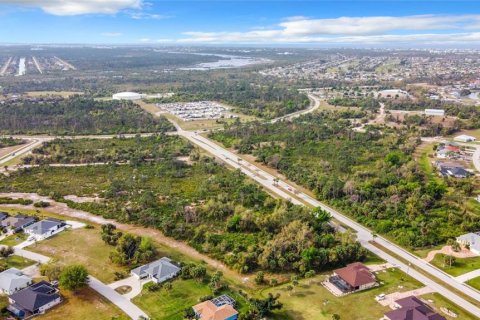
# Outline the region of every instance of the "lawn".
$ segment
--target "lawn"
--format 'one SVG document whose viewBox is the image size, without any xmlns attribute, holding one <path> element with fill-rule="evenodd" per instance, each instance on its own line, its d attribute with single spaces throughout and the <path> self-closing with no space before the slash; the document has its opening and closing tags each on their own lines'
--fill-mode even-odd
<svg viewBox="0 0 480 320">
<path fill-rule="evenodd" d="M 21 243 L 27 239 L 27 235 L 23 233 L 17 233 L 6 237 L 6 238 L 0 241 L 0 245 L 13 246 L 17 245 Z"/>
<path fill-rule="evenodd" d="M 434 309 L 443 316 L 448 319 L 476 320 L 477 318 L 460 308 L 453 304 L 438 293 L 432 293 L 430 294 L 426 294 L 421 296 L 422 299 L 427 300 Z M 447 315 L 440 310 L 442 307 L 450 310 L 457 314 L 457 318 L 454 318 Z"/>
<path fill-rule="evenodd" d="M 434 259 L 431 263 L 449 274 L 453 276 L 458 276 L 475 270 L 480 268 L 480 257 L 466 258 L 460 259 L 462 258 L 457 258 L 453 266 L 451 267 L 444 265 L 444 254 L 437 254 Z"/>
<path fill-rule="evenodd" d="M 480 277 L 476 277 L 478 278 L 474 278 L 466 282 L 469 285 L 473 287 L 478 290 L 480 290 Z"/>
<path fill-rule="evenodd" d="M 101 320 L 126 320 L 130 318 L 110 302 L 90 288 L 84 288 L 75 295 L 69 292 L 60 292 L 65 299 L 64 302 L 46 313 L 46 314 L 35 318 L 35 319 L 54 320 L 61 320 L 65 319 L 74 320 L 86 320 L 90 319 Z"/>
<path fill-rule="evenodd" d="M 8 267 L 11 268 L 16 268 L 21 270 L 22 269 L 32 265 L 36 263 L 35 261 L 29 259 L 14 255 L 13 255 L 5 259 L 6 258 L 0 259 L 0 263 L 5 261 Z"/>
<path fill-rule="evenodd" d="M 114 281 L 114 272 L 128 272 L 126 268 L 116 265 L 110 262 L 109 257 L 112 248 L 102 241 L 99 228 L 89 229 L 66 230 L 50 238 L 37 243 L 27 248 L 27 249 L 56 259 L 59 263 L 67 265 L 76 263 L 84 265 L 92 276 L 97 278 L 104 283 L 109 283 Z"/>
<path fill-rule="evenodd" d="M 158 319 L 159 320 L 183 320 L 183 312 L 185 309 L 198 303 L 200 298 L 211 294 L 211 291 L 206 284 L 196 282 L 195 280 L 183 280 L 179 279 L 172 282 L 173 286 L 172 290 L 167 294 L 163 289 L 156 292 L 150 292 L 147 290 L 143 290 L 141 294 L 133 299 L 134 303 L 152 317 L 152 320 Z"/>
<path fill-rule="evenodd" d="M 263 290 L 261 294 L 265 296 L 269 293 L 281 293 L 280 301 L 284 304 L 284 308 L 275 315 L 274 319 L 307 319 L 330 320 L 335 313 L 339 315 L 342 319 L 368 320 L 381 318 L 385 312 L 391 309 L 382 306 L 374 300 L 375 296 L 381 293 L 389 294 L 398 291 L 407 291 L 421 287 L 420 283 L 396 269 L 390 269 L 385 272 L 377 274 L 378 279 L 382 283 L 380 287 L 375 288 L 365 291 L 352 294 L 342 297 L 335 297 L 321 285 L 321 281 L 325 278 L 325 275 L 320 275 L 311 279 L 307 279 L 301 280 L 299 285 L 290 293 L 286 288 L 288 284 L 273 288 Z"/>
</svg>

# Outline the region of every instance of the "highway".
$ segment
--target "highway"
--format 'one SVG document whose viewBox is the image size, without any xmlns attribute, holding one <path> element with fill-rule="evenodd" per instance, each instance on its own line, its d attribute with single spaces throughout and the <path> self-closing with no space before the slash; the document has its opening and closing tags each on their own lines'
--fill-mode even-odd
<svg viewBox="0 0 480 320">
<path fill-rule="evenodd" d="M 480 318 L 480 308 L 461 297 L 434 280 L 411 268 L 412 265 L 439 279 L 454 288 L 480 302 L 480 292 L 473 288 L 458 281 L 458 280 L 393 243 L 383 237 L 377 236 L 375 242 L 389 250 L 408 262 L 407 264 L 393 257 L 370 243 L 372 239 L 372 231 L 340 213 L 340 212 L 324 204 L 304 193 L 300 192 L 294 192 L 295 188 L 291 185 L 284 181 L 280 180 L 276 182 L 277 177 L 248 162 L 237 155 L 225 149 L 217 144 L 206 138 L 193 132 L 183 130 L 177 126 L 178 134 L 215 156 L 234 168 L 239 169 L 245 174 L 264 187 L 281 197 L 290 201 L 295 204 L 302 205 L 306 203 L 312 206 L 321 208 L 330 213 L 332 217 L 344 225 L 356 231 L 358 241 L 367 249 L 380 257 L 386 261 L 396 266 L 417 280 L 428 286 L 467 311 Z"/>
</svg>

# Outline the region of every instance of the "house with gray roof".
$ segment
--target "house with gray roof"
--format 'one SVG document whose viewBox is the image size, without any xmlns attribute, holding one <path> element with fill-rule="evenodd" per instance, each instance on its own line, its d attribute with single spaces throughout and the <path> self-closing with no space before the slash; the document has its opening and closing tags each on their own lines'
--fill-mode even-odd
<svg viewBox="0 0 480 320">
<path fill-rule="evenodd" d="M 14 268 L 10 268 L 0 273 L 0 291 L 5 294 L 10 295 L 22 289 L 27 287 L 32 284 L 32 279 L 24 274 L 18 269 Z"/>
<path fill-rule="evenodd" d="M 15 215 L 17 216 L 12 216 L 8 217 L 2 221 L 0 223 L 1 226 L 6 229 L 14 233 L 22 231 L 24 228 L 34 223 L 35 223 L 36 219 L 37 218 L 26 215 L 20 214 Z"/>
<path fill-rule="evenodd" d="M 24 232 L 29 235 L 35 238 L 35 240 L 39 241 L 47 238 L 65 229 L 66 225 L 67 225 L 65 221 L 57 219 L 52 218 L 48 218 L 28 226 L 28 227 L 24 228 Z"/>
<path fill-rule="evenodd" d="M 48 282 L 46 281 L 41 281 L 17 292 L 9 296 L 10 305 L 6 308 L 13 314 L 20 319 L 28 318 L 35 315 L 44 313 L 53 307 L 61 303 L 62 299 L 57 288 Z"/>
<path fill-rule="evenodd" d="M 166 257 L 160 259 L 150 263 L 131 270 L 131 274 L 135 277 L 140 280 L 152 280 L 157 283 L 161 283 L 169 279 L 176 277 L 180 272 L 181 268 L 174 264 L 172 260 Z"/>
<path fill-rule="evenodd" d="M 459 244 L 463 247 L 468 247 L 470 251 L 476 254 L 480 254 L 480 232 L 476 232 L 474 233 L 468 233 L 460 236 L 456 239 Z"/>
</svg>

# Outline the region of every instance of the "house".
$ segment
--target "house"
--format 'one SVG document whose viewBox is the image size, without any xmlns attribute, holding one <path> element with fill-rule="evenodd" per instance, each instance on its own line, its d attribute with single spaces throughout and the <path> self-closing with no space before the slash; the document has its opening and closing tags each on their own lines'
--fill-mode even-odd
<svg viewBox="0 0 480 320">
<path fill-rule="evenodd" d="M 384 318 L 388 320 L 446 320 L 446 318 L 433 311 L 430 307 L 414 296 L 410 296 L 405 298 L 395 301 L 394 305 L 397 309 L 389 312 L 384 315 Z"/>
<path fill-rule="evenodd" d="M 58 305 L 62 300 L 57 288 L 45 280 L 41 282 L 34 284 L 15 293 L 9 296 L 9 300 L 10 304 L 7 309 L 17 317 L 21 318 L 21 319 L 30 317 L 37 314 L 42 314 L 56 305 Z"/>
<path fill-rule="evenodd" d="M 455 141 L 464 142 L 471 142 L 476 141 L 476 138 L 472 136 L 466 135 L 459 135 L 454 138 Z"/>
<path fill-rule="evenodd" d="M 17 214 L 16 216 L 11 216 L 7 218 L 0 222 L 0 225 L 4 228 L 10 229 L 10 231 L 15 232 L 20 232 L 26 227 L 36 222 L 36 218 L 29 216 L 21 214 Z"/>
<path fill-rule="evenodd" d="M 458 178 L 464 178 L 468 177 L 472 175 L 472 173 L 468 171 L 462 166 L 458 164 L 437 161 L 435 164 L 438 170 L 439 170 L 439 174 L 444 177 L 449 177 L 447 176 Z"/>
<path fill-rule="evenodd" d="M 29 235 L 33 237 L 38 241 L 45 239 L 65 229 L 66 225 L 66 222 L 62 220 L 51 218 L 47 218 L 47 219 L 37 222 L 28 226 L 24 228 L 24 232 Z"/>
<path fill-rule="evenodd" d="M 357 263 L 352 263 L 343 268 L 335 270 L 333 275 L 329 278 L 329 282 L 331 283 L 340 290 L 344 293 L 349 293 L 367 289 L 371 288 L 377 285 L 376 279 L 375 277 L 366 266 L 359 262 L 355 262 Z"/>
<path fill-rule="evenodd" d="M 10 268 L 0 273 L 0 291 L 5 294 L 10 295 L 22 289 L 27 287 L 32 284 L 32 279 L 24 274 L 18 269 L 14 268 Z"/>
<path fill-rule="evenodd" d="M 181 270 L 181 268 L 176 265 L 172 263 L 172 260 L 166 257 L 160 259 L 148 264 L 139 267 L 131 270 L 131 274 L 140 280 L 143 279 L 150 280 L 150 279 L 157 283 L 161 283 L 178 275 Z"/>
<path fill-rule="evenodd" d="M 456 241 L 463 247 L 468 247 L 470 251 L 476 254 L 480 254 L 480 232 L 476 232 L 474 233 L 468 233 L 460 236 L 456 238 Z"/>
<path fill-rule="evenodd" d="M 225 294 L 216 298 L 202 302 L 192 307 L 197 318 L 201 320 L 238 320 L 238 311 L 234 308 L 235 304 L 235 300 Z"/>
</svg>

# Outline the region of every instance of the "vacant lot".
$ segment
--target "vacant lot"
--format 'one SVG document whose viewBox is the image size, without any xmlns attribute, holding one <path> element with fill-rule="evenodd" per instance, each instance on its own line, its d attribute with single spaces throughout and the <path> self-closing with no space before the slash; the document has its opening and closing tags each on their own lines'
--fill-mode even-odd
<svg viewBox="0 0 480 320">
<path fill-rule="evenodd" d="M 280 300 L 284 305 L 284 309 L 277 313 L 275 319 L 306 319 L 331 320 L 333 314 L 338 314 L 343 319 L 367 320 L 376 319 L 380 319 L 386 311 L 391 309 L 382 306 L 374 299 L 377 294 L 384 293 L 386 294 L 398 291 L 407 291 L 421 287 L 420 283 L 396 269 L 390 269 L 385 272 L 380 272 L 377 276 L 382 284 L 380 287 L 342 297 L 335 297 L 320 284 L 326 275 L 320 275 L 314 278 L 300 281 L 300 284 L 291 291 L 286 290 L 288 285 L 284 285 L 274 288 L 267 289 L 262 292 L 262 296 L 266 296 L 269 292 L 275 294 L 280 293 L 281 297 Z"/>
<path fill-rule="evenodd" d="M 111 303 L 93 290 L 89 288 L 85 288 L 76 294 L 75 295 L 69 292 L 63 292 L 61 293 L 65 300 L 62 304 L 49 311 L 44 315 L 38 317 L 35 319 L 52 320 L 62 320 L 66 319 L 77 320 L 87 320 L 91 319 L 100 320 L 125 320 L 130 319 L 124 313 Z"/>
<path fill-rule="evenodd" d="M 109 283 L 114 281 L 114 272 L 126 272 L 126 269 L 111 263 L 109 259 L 109 255 L 112 248 L 102 241 L 99 228 L 93 229 L 84 229 L 68 230 L 60 233 L 48 239 L 28 247 L 29 250 L 54 258 L 62 264 L 72 264 L 77 263 L 85 265 L 90 274 L 97 278 L 102 282 Z"/>
<path fill-rule="evenodd" d="M 468 258 L 460 259 L 462 258 L 456 258 L 454 263 L 451 267 L 445 264 L 445 254 L 437 254 L 434 259 L 431 263 L 436 266 L 453 276 L 458 276 L 475 270 L 480 268 L 480 257 Z"/>
</svg>

